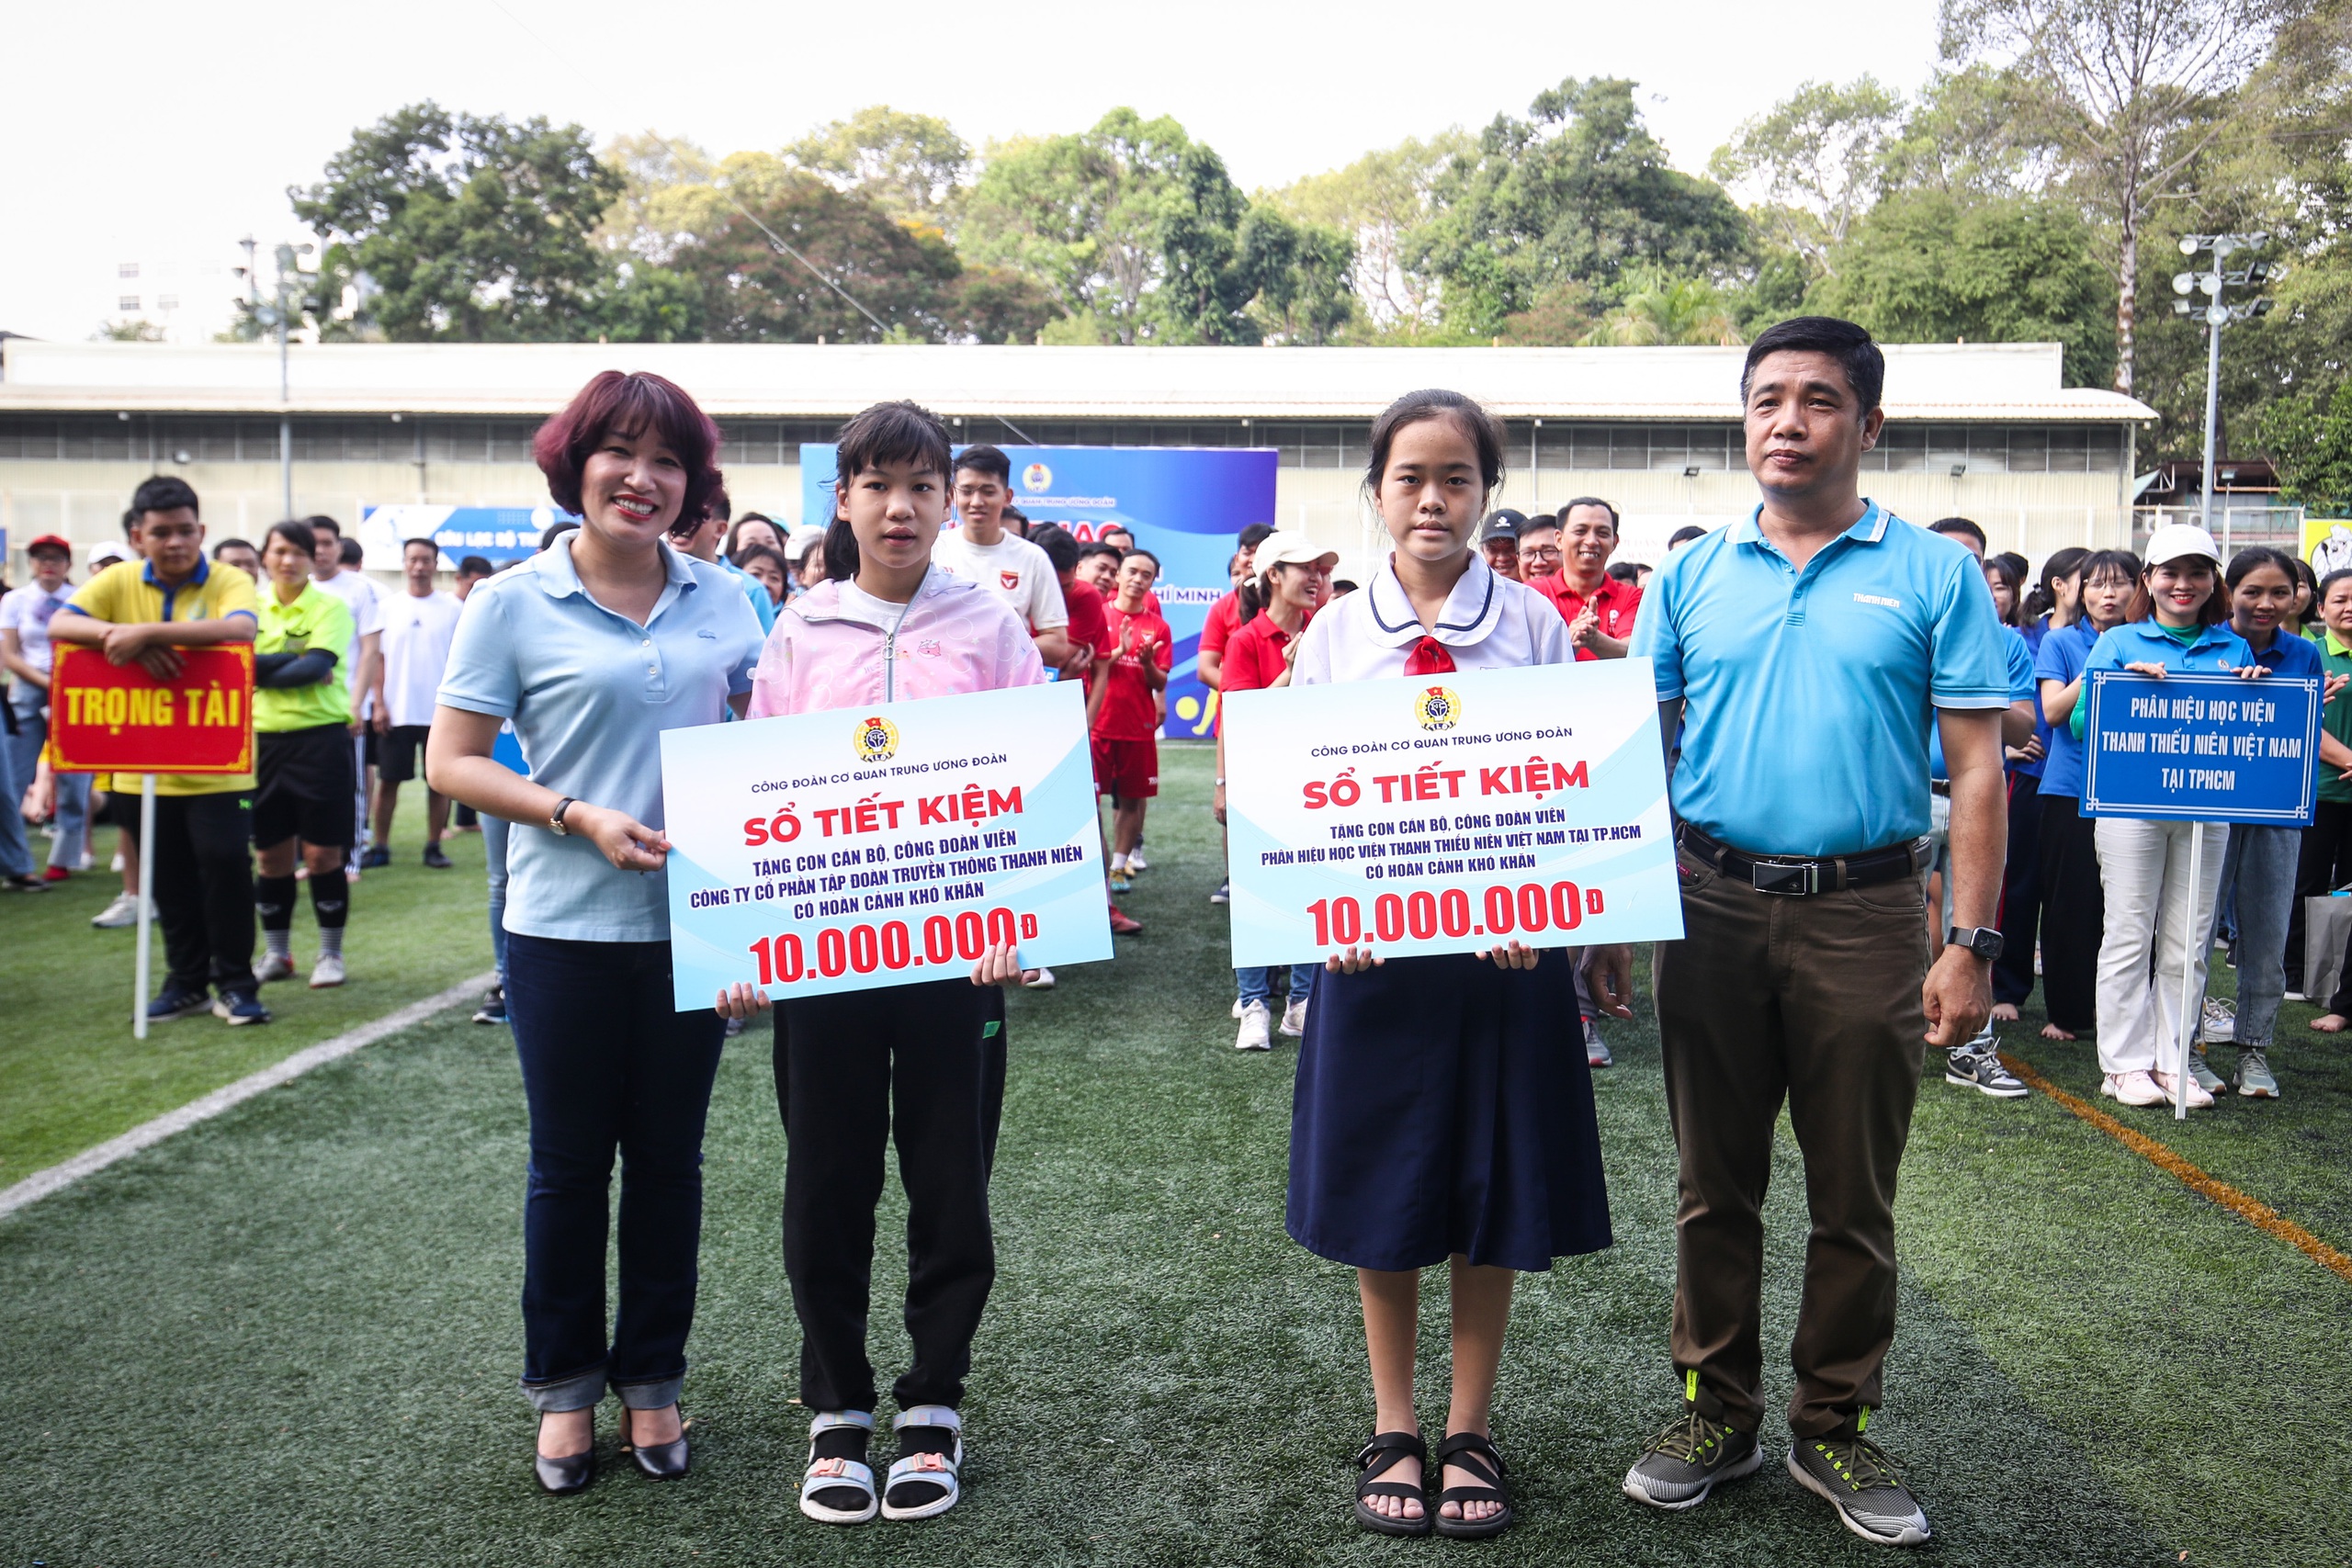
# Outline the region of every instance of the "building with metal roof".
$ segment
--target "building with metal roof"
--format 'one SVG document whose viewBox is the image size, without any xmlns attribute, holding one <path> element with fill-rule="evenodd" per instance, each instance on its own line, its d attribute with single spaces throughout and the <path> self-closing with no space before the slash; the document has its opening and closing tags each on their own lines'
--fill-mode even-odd
<svg viewBox="0 0 2352 1568">
<path fill-rule="evenodd" d="M 527 452 L 531 432 L 591 375 L 606 367 L 656 371 L 684 385 L 721 423 L 735 505 L 797 522 L 800 443 L 829 440 L 842 419 L 874 401 L 907 396 L 933 408 L 962 439 L 1049 445 L 1261 446 L 1279 452 L 1278 517 L 1340 549 L 1358 571 L 1378 547 L 1358 491 L 1369 421 L 1398 393 L 1442 384 L 1477 397 L 1506 422 L 1513 466 L 1498 502 L 1535 513 L 1585 493 L 1607 497 L 1626 517 L 1625 556 L 1655 559 L 1673 526 L 1743 514 L 1756 497 L 1739 444 L 1739 348 L 1319 349 L 667 344 L 293 344 L 284 365 L 274 344 L 63 344 L 17 338 L 0 343 L 0 517 L 13 549 L 38 533 L 60 532 L 81 545 L 113 536 L 129 491 L 150 472 L 179 472 L 199 490 L 214 533 L 255 537 L 280 512 L 280 427 L 291 436 L 295 511 L 353 517 L 379 503 L 534 506 L 546 495 Z M 1889 344 L 1885 436 L 1866 462 L 1865 491 L 1916 521 L 1959 513 L 1977 519 L 1999 547 L 2040 557 L 2063 545 L 2131 540 L 2134 436 L 2153 410 L 2117 392 L 2064 387 L 2059 344 Z"/>
</svg>

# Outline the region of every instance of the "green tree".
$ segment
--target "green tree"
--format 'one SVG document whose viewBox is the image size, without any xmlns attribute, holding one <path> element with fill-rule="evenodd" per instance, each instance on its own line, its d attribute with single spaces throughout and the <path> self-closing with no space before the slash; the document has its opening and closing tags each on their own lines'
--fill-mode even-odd
<svg viewBox="0 0 2352 1568">
<path fill-rule="evenodd" d="M 804 170 L 738 164 L 727 217 L 712 231 L 677 247 L 674 266 L 698 285 L 707 337 L 725 342 L 879 342 L 897 329 L 902 336 L 935 341 L 948 335 L 954 285 L 963 269 L 954 249 L 935 228 L 901 222 L 864 194 L 839 190 Z M 779 251 L 770 233 L 799 255 Z"/>
<path fill-rule="evenodd" d="M 1747 220 L 1719 186 L 1672 169 L 1664 148 L 1644 127 L 1627 79 L 1571 79 L 1536 97 L 1526 118 L 1499 116 L 1482 132 L 1476 152 L 1457 156 L 1435 183 L 1435 213 L 1408 238 L 1405 263 L 1442 279 L 1446 321 L 1478 335 L 1498 334 L 1509 316 L 1527 310 L 1548 286 L 1573 278 L 1612 300 L 1625 269 L 1645 263 L 1679 276 L 1727 275 L 1748 261 L 1753 252 Z"/>
<path fill-rule="evenodd" d="M 1330 344 L 1360 313 L 1350 282 L 1355 268 L 1355 244 L 1347 233 L 1320 224 L 1294 220 L 1268 203 L 1253 204 L 1238 227 L 1237 242 L 1241 273 L 1257 287 L 1249 311 L 1269 340 L 1286 344 L 1323 345 Z"/>
<path fill-rule="evenodd" d="M 2262 412 L 2258 421 L 2259 440 L 2278 469 L 2281 482 L 2281 499 L 2290 504 L 2302 504 L 2325 516 L 2352 516 L 2352 381 L 2338 385 L 2331 397 L 2301 392 L 2276 400 Z"/>
<path fill-rule="evenodd" d="M 604 213 L 623 190 L 623 175 L 596 158 L 582 128 L 449 113 L 430 101 L 403 107 L 356 133 L 349 146 L 331 158 L 320 183 L 289 192 L 296 214 L 328 241 L 323 270 L 347 268 L 363 278 L 360 331 L 371 327 L 395 341 L 551 341 L 594 335 L 597 295 L 608 277 L 607 263 L 593 239 Z"/>
<path fill-rule="evenodd" d="M 876 105 L 858 110 L 848 118 L 829 123 L 786 147 L 786 158 L 842 190 L 860 191 L 895 217 L 925 220 L 952 232 L 948 211 L 960 190 L 971 164 L 971 150 L 944 119 Z"/>
<path fill-rule="evenodd" d="M 1374 331 L 1417 337 L 1439 324 L 1439 280 L 1407 266 L 1404 257 L 1405 236 L 1433 216 L 1435 182 L 1454 157 L 1475 152 L 1476 141 L 1456 127 L 1426 141 L 1408 139 L 1393 148 L 1371 152 L 1350 164 L 1256 197 L 1256 207 L 1271 207 L 1293 220 L 1340 232 L 1352 240 L 1354 251 L 1351 285 Z"/>
<path fill-rule="evenodd" d="M 1035 277 L 1067 316 L 1088 314 L 1121 344 L 1256 342 L 1256 330 L 1243 310 L 1257 289 L 1239 265 L 1238 226 L 1248 205 L 1213 151 L 1193 141 L 1173 118 L 1145 119 L 1130 108 L 1114 108 L 1088 131 L 993 146 L 966 203 L 960 241 L 970 257 Z"/>
<path fill-rule="evenodd" d="M 2076 209 L 2064 202 L 2029 197 L 1970 202 L 1942 190 L 1923 189 L 1890 195 L 1861 220 L 1836 255 L 1836 270 L 1807 293 L 1807 308 L 1856 321 L 1893 342 L 1991 342 L 2058 341 L 2065 347 L 2065 370 L 2071 385 L 2099 385 L 2112 377 L 2115 352 L 2113 285 L 2096 259 L 2098 239 Z"/>
<path fill-rule="evenodd" d="M 1736 345 L 1746 342 L 1733 304 L 1724 292 L 1707 280 L 1645 272 L 1628 276 L 1629 288 L 1621 301 L 1594 325 L 1583 340 L 1589 345 L 1658 346 L 1674 345 Z"/>
<path fill-rule="evenodd" d="M 1948 62 L 2006 64 L 2018 89 L 2014 99 L 2020 124 L 2055 147 L 2069 186 L 2107 228 L 2109 271 L 2117 281 L 2114 387 L 2127 393 L 2134 389 L 2141 231 L 2154 209 L 2219 141 L 2230 125 L 2235 91 L 2264 61 L 2283 28 L 2293 30 L 2315 0 L 1941 0 L 1941 51 Z"/>
<path fill-rule="evenodd" d="M 1845 87 L 1810 81 L 1764 114 L 1744 122 L 1710 161 L 1709 174 L 1728 188 L 1751 194 L 1750 216 L 1763 231 L 1825 274 L 1853 224 L 1874 203 L 1884 178 L 1887 152 L 1903 124 L 1903 100 L 1866 74 Z"/>
</svg>

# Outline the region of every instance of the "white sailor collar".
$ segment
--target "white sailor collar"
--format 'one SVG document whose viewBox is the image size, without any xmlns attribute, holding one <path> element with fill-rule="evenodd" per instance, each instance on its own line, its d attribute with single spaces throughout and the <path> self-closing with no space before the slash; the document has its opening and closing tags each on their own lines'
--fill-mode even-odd
<svg viewBox="0 0 2352 1568">
<path fill-rule="evenodd" d="M 1474 549 L 1470 554 L 1468 568 L 1451 592 L 1433 629 L 1424 630 L 1395 570 L 1393 555 L 1385 560 L 1368 589 L 1370 614 L 1369 640 L 1388 647 L 1403 647 L 1427 635 L 1452 647 L 1471 647 L 1483 641 L 1494 631 L 1503 610 L 1504 595 L 1498 592 L 1496 576 Z"/>
</svg>

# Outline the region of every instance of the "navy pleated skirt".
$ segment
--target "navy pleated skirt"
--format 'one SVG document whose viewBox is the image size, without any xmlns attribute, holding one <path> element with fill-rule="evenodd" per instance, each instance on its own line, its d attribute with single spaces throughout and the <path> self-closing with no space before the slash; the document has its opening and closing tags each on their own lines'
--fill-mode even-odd
<svg viewBox="0 0 2352 1568">
<path fill-rule="evenodd" d="M 1504 970 L 1474 954 L 1407 957 L 1353 975 L 1318 974 L 1301 1050 L 1295 1089 L 1286 1228 L 1295 1241 L 1319 1256 L 1354 1267 L 1396 1271 L 1432 1266 L 1458 1252 L 1476 1264 L 1541 1272 L 1556 1258 L 1597 1251 L 1611 1242 L 1590 1078 L 1568 952 L 1553 949 L 1533 970 Z"/>
</svg>

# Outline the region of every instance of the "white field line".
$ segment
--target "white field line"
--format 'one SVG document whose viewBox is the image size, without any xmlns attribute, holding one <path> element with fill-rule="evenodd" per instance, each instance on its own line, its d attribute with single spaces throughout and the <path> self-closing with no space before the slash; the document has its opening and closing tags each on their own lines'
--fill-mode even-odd
<svg viewBox="0 0 2352 1568">
<path fill-rule="evenodd" d="M 250 1099 L 416 1024 L 476 995 L 494 981 L 495 972 L 486 972 L 378 1019 L 297 1052 L 284 1059 L 0 1190 L 0 1216 L 10 1214 L 187 1128 L 219 1115 Z"/>
</svg>

